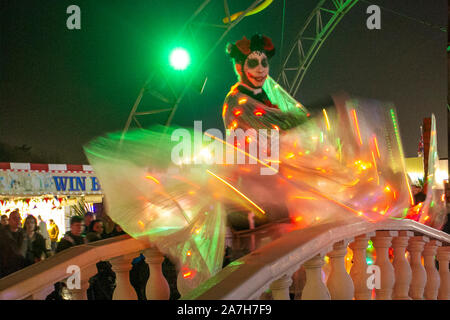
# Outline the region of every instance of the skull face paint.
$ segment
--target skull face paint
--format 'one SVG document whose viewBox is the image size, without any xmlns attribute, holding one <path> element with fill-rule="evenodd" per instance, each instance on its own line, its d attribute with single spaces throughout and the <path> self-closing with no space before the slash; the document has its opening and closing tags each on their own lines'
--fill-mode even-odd
<svg viewBox="0 0 450 320">
<path fill-rule="evenodd" d="M 243 69 L 243 75 L 245 79 L 249 82 L 248 84 L 255 88 L 259 88 L 262 87 L 267 77 L 269 70 L 269 66 L 267 57 L 265 53 L 258 51 L 254 51 L 249 55 L 245 61 Z"/>
</svg>

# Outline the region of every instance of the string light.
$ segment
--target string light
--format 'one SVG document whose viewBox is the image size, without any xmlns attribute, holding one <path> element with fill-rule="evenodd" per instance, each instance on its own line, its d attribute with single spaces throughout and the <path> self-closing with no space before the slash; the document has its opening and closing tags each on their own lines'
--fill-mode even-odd
<svg viewBox="0 0 450 320">
<path fill-rule="evenodd" d="M 355 126 L 355 128 L 357 132 L 359 140 L 359 142 L 362 146 L 363 142 L 361 137 L 360 128 L 359 130 L 359 125 L 356 113 L 356 110 L 354 109 L 352 109 L 352 113 Z"/>
<path fill-rule="evenodd" d="M 241 192 L 233 186 L 226 181 L 209 170 L 207 170 L 205 171 L 215 177 L 222 182 L 232 189 L 240 195 L 250 203 L 263 214 L 265 214 L 265 211 L 262 209 L 246 196 Z"/>
<path fill-rule="evenodd" d="M 225 117 L 225 115 L 228 109 L 228 104 L 225 103 L 223 106 L 222 115 L 222 117 Z"/>
<path fill-rule="evenodd" d="M 331 129 L 330 123 L 329 120 L 327 113 L 325 109 L 323 109 L 323 113 L 325 118 L 326 128 L 327 126 L 327 131 L 330 131 Z"/>
<path fill-rule="evenodd" d="M 378 158 L 380 158 L 380 152 L 378 146 L 376 135 L 373 135 L 373 140 L 375 148 L 377 155 Z"/>
<path fill-rule="evenodd" d="M 402 159 L 404 166 L 404 155 L 399 133 L 396 117 L 394 109 L 390 109 L 390 113 L 397 141 L 398 146 L 400 150 L 400 155 Z M 405 180 L 409 195 L 410 202 L 411 206 L 414 206 L 414 200 L 411 189 L 408 179 L 407 174 L 405 169 L 404 172 Z"/>
<path fill-rule="evenodd" d="M 238 102 L 240 105 L 245 104 L 247 102 L 247 98 L 245 97 L 243 97 L 239 99 Z"/>
<path fill-rule="evenodd" d="M 279 171 L 266 163 L 246 152 L 240 148 L 238 148 L 235 146 L 229 143 L 210 134 L 206 132 L 203 134 L 223 143 L 224 144 L 235 149 L 236 151 L 240 152 L 253 159 L 262 165 L 272 170 L 276 173 Z M 281 163 L 274 160 L 270 160 L 270 162 L 275 163 Z M 268 161 L 266 158 L 265 161 Z"/>
<path fill-rule="evenodd" d="M 254 115 L 257 116 L 261 116 L 266 113 L 265 112 L 263 109 L 259 108 L 257 108 L 256 110 L 255 108 Z"/>
<path fill-rule="evenodd" d="M 150 175 L 147 175 L 146 178 L 147 179 L 151 180 L 157 183 L 158 184 L 160 184 L 160 181 L 154 177 Z"/>
</svg>

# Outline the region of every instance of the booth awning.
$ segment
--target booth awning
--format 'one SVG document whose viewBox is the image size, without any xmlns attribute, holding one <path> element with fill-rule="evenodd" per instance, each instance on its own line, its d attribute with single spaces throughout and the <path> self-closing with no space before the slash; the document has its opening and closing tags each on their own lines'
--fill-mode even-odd
<svg viewBox="0 0 450 320">
<path fill-rule="evenodd" d="M 101 195 L 102 192 L 100 184 L 91 166 L 87 165 L 53 164 L 15 163 L 10 163 L 0 162 L 0 196 L 24 196 L 57 195 L 61 196 L 68 195 Z"/>
</svg>

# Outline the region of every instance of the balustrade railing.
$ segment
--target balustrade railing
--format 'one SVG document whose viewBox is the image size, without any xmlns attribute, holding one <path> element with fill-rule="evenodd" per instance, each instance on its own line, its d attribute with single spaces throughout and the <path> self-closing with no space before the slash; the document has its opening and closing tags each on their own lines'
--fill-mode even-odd
<svg viewBox="0 0 450 320">
<path fill-rule="evenodd" d="M 449 260 L 450 256 L 450 235 L 410 220 L 390 220 L 377 223 L 371 223 L 359 220 L 347 220 L 330 223 L 325 223 L 306 229 L 289 232 L 243 257 L 234 261 L 213 277 L 185 295 L 180 299 L 234 299 L 238 300 L 268 298 L 277 300 L 302 299 L 320 300 L 325 299 L 351 300 L 376 299 L 428 299 L 450 300 Z M 72 275 L 67 272 L 69 266 L 77 266 L 80 271 L 79 287 L 71 290 L 73 299 L 82 300 L 87 299 L 86 291 L 89 286 L 89 279 L 97 273 L 96 262 L 109 260 L 116 275 L 116 286 L 112 299 L 138 299 L 129 279 L 132 259 L 143 253 L 150 268 L 150 276 L 146 289 L 146 297 L 151 300 L 170 298 L 170 289 L 162 271 L 163 255 L 150 244 L 125 235 L 71 248 L 8 276 L 0 280 L 0 300 L 25 299 L 43 299 L 52 292 L 54 283 L 65 280 Z M 374 265 L 367 265 L 366 254 L 369 240 L 372 240 L 376 255 Z M 346 257 L 348 250 L 352 250 L 353 258 L 350 270 L 346 267 Z M 324 270 L 330 271 L 324 278 Z M 326 255 L 328 264 L 324 265 Z"/>
<path fill-rule="evenodd" d="M 268 290 L 272 290 L 272 299 L 290 300 L 292 296 L 289 289 L 295 287 L 296 283 L 291 284 L 291 279 L 295 282 L 299 277 L 301 266 L 306 272 L 306 281 L 299 295 L 293 295 L 297 298 L 321 300 L 336 299 L 340 300 L 429 299 L 449 300 L 449 280 L 450 235 L 438 230 L 410 220 L 391 220 L 373 223 L 356 220 L 347 220 L 330 223 L 325 223 L 307 229 L 293 231 L 241 258 L 232 263 L 212 278 L 181 298 L 186 300 L 193 299 L 207 300 L 228 299 L 259 299 L 263 293 L 266 300 Z M 376 260 L 372 266 L 366 263 L 368 240 L 372 240 L 376 255 Z M 348 247 L 354 253 L 350 272 L 346 271 L 345 262 Z M 323 274 L 326 255 L 329 259 L 329 273 L 326 283 Z"/>
</svg>

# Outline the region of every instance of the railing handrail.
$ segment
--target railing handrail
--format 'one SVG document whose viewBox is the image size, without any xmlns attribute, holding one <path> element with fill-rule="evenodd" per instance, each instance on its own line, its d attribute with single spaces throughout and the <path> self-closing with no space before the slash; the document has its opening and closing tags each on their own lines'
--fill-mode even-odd
<svg viewBox="0 0 450 320">
<path fill-rule="evenodd" d="M 334 243 L 347 239 L 352 239 L 357 236 L 380 230 L 408 230 L 442 241 L 443 245 L 450 243 L 450 235 L 438 230 L 411 220 L 389 220 L 373 223 L 366 221 L 352 219 L 322 224 L 305 229 L 296 230 L 288 233 L 268 244 L 233 262 L 213 277 L 181 298 L 183 300 L 246 300 L 257 299 L 269 286 L 274 281 L 285 275 L 291 276 L 301 265 L 318 254 L 326 254 L 331 251 Z"/>
<path fill-rule="evenodd" d="M 123 235 L 112 238 L 73 247 L 63 251 L 46 259 L 0 279 L 0 300 L 19 300 L 24 299 L 59 281 L 63 280 L 68 277 L 67 268 L 71 265 L 77 265 L 82 272 L 83 269 L 93 265 L 102 260 L 107 260 L 124 255 L 140 252 L 150 247 L 149 243 L 132 238 L 128 235 Z"/>
<path fill-rule="evenodd" d="M 288 233 L 268 244 L 233 262 L 213 277 L 186 295 L 182 299 L 216 300 L 221 299 L 256 299 L 274 281 L 285 275 L 291 275 L 304 263 L 318 254 L 325 254 L 331 251 L 334 243 L 379 230 L 409 230 L 440 241 L 445 245 L 450 244 L 450 236 L 446 233 L 411 220 L 390 220 L 373 223 L 365 221 L 352 219 L 325 223 L 305 229 L 296 230 Z M 67 268 L 71 265 L 76 265 L 82 270 L 91 266 L 102 260 L 108 260 L 121 256 L 141 252 L 150 247 L 150 243 L 132 238 L 126 235 L 73 247 L 40 262 L 0 279 L 0 300 L 17 300 L 24 299 L 68 277 Z"/>
</svg>

